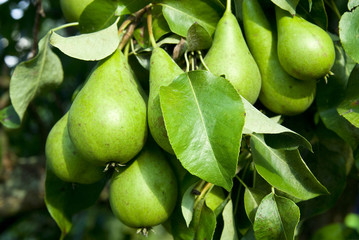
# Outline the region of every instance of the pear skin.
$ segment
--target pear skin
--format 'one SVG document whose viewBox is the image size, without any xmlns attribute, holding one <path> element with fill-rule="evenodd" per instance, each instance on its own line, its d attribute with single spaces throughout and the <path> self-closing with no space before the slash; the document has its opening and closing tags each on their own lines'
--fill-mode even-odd
<svg viewBox="0 0 359 240">
<path fill-rule="evenodd" d="M 101 167 L 90 164 L 89 162 L 82 158 L 75 148 L 69 137 L 67 128 L 68 114 L 66 113 L 53 127 L 50 132 L 47 139 L 46 144 L 45 150 L 46 154 L 46 162 L 47 166 L 57 177 L 66 182 L 78 183 L 83 184 L 89 184 L 94 183 L 98 181 L 105 176 L 103 172 L 103 168 Z"/>
<path fill-rule="evenodd" d="M 232 84 L 237 91 L 252 104 L 257 100 L 261 87 L 261 76 L 258 67 L 249 50 L 243 36 L 242 32 L 235 16 L 230 11 L 226 11 L 218 23 L 216 29 L 212 45 L 205 57 L 204 61 L 211 72 L 218 76 L 224 75 Z"/>
<path fill-rule="evenodd" d="M 260 5 L 257 0 L 243 0 L 243 17 L 244 31 L 247 42 L 253 56 L 258 64 L 262 78 L 262 87 L 259 99 L 268 109 L 278 114 L 291 115 L 295 115 L 304 112 L 312 103 L 314 99 L 316 91 L 316 81 L 303 81 L 295 79 L 285 72 L 280 63 L 277 54 L 277 49 L 276 34 L 273 30 Z"/>
<path fill-rule="evenodd" d="M 169 85 L 173 81 L 175 77 L 184 72 L 163 49 L 159 47 L 155 47 L 153 51 L 151 56 L 150 63 L 150 87 L 148 105 L 148 123 L 150 131 L 152 136 L 159 146 L 169 153 L 174 154 L 173 150 L 170 144 L 164 122 L 162 111 L 160 106 L 159 91 L 160 87 Z"/>
<path fill-rule="evenodd" d="M 87 159 L 97 164 L 104 165 L 110 162 L 125 163 L 132 159 L 143 147 L 147 136 L 147 115 L 146 104 L 138 89 L 138 87 L 125 57 L 121 51 L 117 50 L 113 54 L 99 63 L 75 99 L 69 111 L 68 128 L 70 137 L 77 150 Z"/>
<path fill-rule="evenodd" d="M 287 73 L 296 78 L 302 80 L 315 80 L 323 77 L 327 75 L 334 64 L 335 56 L 335 51 L 333 42 L 327 32 L 316 25 L 309 22 L 299 16 L 292 16 L 287 12 L 277 7 L 276 8 L 276 17 L 278 33 L 278 55 L 280 63 Z"/>
</svg>

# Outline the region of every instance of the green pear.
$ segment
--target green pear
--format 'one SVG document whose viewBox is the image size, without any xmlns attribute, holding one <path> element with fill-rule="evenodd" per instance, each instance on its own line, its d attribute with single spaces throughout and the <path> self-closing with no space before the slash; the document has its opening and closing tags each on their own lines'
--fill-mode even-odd
<svg viewBox="0 0 359 240">
<path fill-rule="evenodd" d="M 168 152 L 172 154 L 174 153 L 169 141 L 160 105 L 159 92 L 160 87 L 169 85 L 173 81 L 175 77 L 184 72 L 163 49 L 159 47 L 155 47 L 152 53 L 150 61 L 150 87 L 148 105 L 148 123 L 150 131 L 152 136 L 159 146 Z"/>
<path fill-rule="evenodd" d="M 84 184 L 89 184 L 94 183 L 98 181 L 103 177 L 104 177 L 103 168 L 91 164 L 80 156 L 70 139 L 68 133 L 67 123 L 68 119 L 68 114 L 66 113 L 53 127 L 50 132 L 47 139 L 46 144 L 45 150 L 46 154 L 46 163 L 48 168 L 59 178 L 64 181 L 68 182 Z"/>
<path fill-rule="evenodd" d="M 283 68 L 292 76 L 301 80 L 315 80 L 325 76 L 329 73 L 334 63 L 335 57 L 335 51 L 333 42 L 327 32 L 315 25 L 298 16 L 292 16 L 287 12 L 277 7 L 276 8 L 276 17 L 278 33 L 278 54 L 279 60 Z"/>
<path fill-rule="evenodd" d="M 244 31 L 247 43 L 259 67 L 262 78 L 262 86 L 259 98 L 262 103 L 269 109 L 275 113 L 287 115 L 295 115 L 304 112 L 310 106 L 314 99 L 316 91 L 316 81 L 303 81 L 295 79 L 285 72 L 280 63 L 277 54 L 277 44 L 276 35 L 257 0 L 243 0 L 243 17 Z"/>
<path fill-rule="evenodd" d="M 176 203 L 178 186 L 175 175 L 158 146 L 154 144 L 147 144 L 136 158 L 128 166 L 119 168 L 119 172 L 115 172 L 111 179 L 109 191 L 109 199 L 111 208 L 115 216 L 128 226 L 136 228 L 148 228 L 165 222 L 169 217 L 174 209 Z"/>
<path fill-rule="evenodd" d="M 70 137 L 77 150 L 88 160 L 101 165 L 111 162 L 125 163 L 132 159 L 143 147 L 147 136 L 147 121 L 146 104 L 138 89 L 138 85 L 134 79 L 126 58 L 121 51 L 117 50 L 111 56 L 99 62 L 83 87 L 76 97 L 69 111 L 68 128 Z"/>
<path fill-rule="evenodd" d="M 60 0 L 60 6 L 64 15 L 65 19 L 69 22 L 78 22 L 82 13 L 87 6 L 92 2 L 95 0 Z"/>
<path fill-rule="evenodd" d="M 258 67 L 249 50 L 243 36 L 242 32 L 235 16 L 227 9 L 223 16 L 218 23 L 212 45 L 205 57 L 204 61 L 211 72 L 217 76 L 224 75 L 225 78 L 229 80 L 237 91 L 252 104 L 257 100 L 261 87 L 261 76 Z"/>
</svg>

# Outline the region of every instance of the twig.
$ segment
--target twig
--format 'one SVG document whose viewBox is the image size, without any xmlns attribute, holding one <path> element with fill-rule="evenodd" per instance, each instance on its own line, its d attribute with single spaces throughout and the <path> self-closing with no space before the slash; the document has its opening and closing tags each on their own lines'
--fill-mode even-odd
<svg viewBox="0 0 359 240">
<path fill-rule="evenodd" d="M 33 46 L 31 51 L 28 56 L 28 59 L 30 59 L 35 56 L 38 50 L 38 35 L 40 27 L 40 16 L 43 17 L 45 17 L 45 15 L 44 11 L 42 7 L 42 0 L 37 0 L 33 2 L 36 8 L 36 12 L 34 24 L 33 31 Z"/>
</svg>

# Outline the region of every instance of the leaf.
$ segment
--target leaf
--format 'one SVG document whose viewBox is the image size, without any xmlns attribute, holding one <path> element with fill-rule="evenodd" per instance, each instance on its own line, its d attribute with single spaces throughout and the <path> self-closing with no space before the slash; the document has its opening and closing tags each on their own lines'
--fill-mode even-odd
<svg viewBox="0 0 359 240">
<path fill-rule="evenodd" d="M 297 9 L 297 14 L 298 14 L 304 18 L 317 25 L 322 28 L 322 29 L 327 30 L 328 24 L 328 18 L 323 0 L 314 0 L 308 7 L 306 6 L 302 6 L 305 4 L 301 2 L 298 6 Z M 306 9 L 309 8 L 309 11 Z"/>
<path fill-rule="evenodd" d="M 100 0 L 94 0 L 86 7 L 80 17 L 79 22 L 79 30 L 84 33 L 96 32 L 108 27 L 115 22 L 117 18 L 118 8 L 118 4 L 116 1 Z"/>
<path fill-rule="evenodd" d="M 359 47 L 358 49 L 359 41 L 358 33 L 359 31 L 359 24 L 357 24 L 359 21 L 359 8 L 355 8 L 352 12 L 345 12 L 342 16 L 339 23 L 339 34 L 341 42 L 347 54 L 354 60 L 358 63 L 359 63 Z"/>
<path fill-rule="evenodd" d="M 336 59 L 331 71 L 335 74 L 329 78 L 327 83 L 321 80 L 318 84 L 316 102 L 318 107 L 318 111 L 321 119 L 327 128 L 333 131 L 352 146 L 354 150 L 359 144 L 359 129 L 354 126 L 347 120 L 343 117 L 339 115 L 337 108 L 340 103 L 344 98 L 344 94 L 346 90 L 348 83 L 348 79 L 353 68 L 354 68 L 355 64 L 352 64 L 351 59 L 346 55 L 344 50 L 340 45 L 336 44 L 335 46 L 336 52 Z M 332 96 L 336 96 L 335 98 Z"/>
<path fill-rule="evenodd" d="M 212 44 L 212 39 L 208 32 L 200 25 L 196 22 L 189 29 L 187 35 L 188 50 L 189 52 L 194 51 L 208 49 Z"/>
<path fill-rule="evenodd" d="M 202 200 L 198 205 L 195 210 L 195 218 L 198 218 L 198 221 L 194 220 L 191 225 L 195 230 L 195 238 L 193 239 L 213 239 L 214 231 L 215 233 L 216 223 L 216 217 L 212 210 L 206 206 L 206 205 L 203 198 Z"/>
<path fill-rule="evenodd" d="M 262 135 L 254 134 L 251 137 L 250 142 L 255 166 L 259 174 L 270 184 L 276 188 L 297 198 L 304 200 L 310 199 L 319 196 L 319 195 L 328 193 L 327 189 L 319 182 L 311 172 L 303 160 L 300 155 L 299 150 L 279 150 L 271 148 L 266 144 Z"/>
<path fill-rule="evenodd" d="M 246 114 L 246 118 L 243 133 L 246 134 L 258 133 L 271 135 L 272 134 L 276 134 L 275 138 L 277 141 L 273 143 L 276 148 L 292 148 L 296 147 L 301 146 L 305 147 L 310 150 L 312 149 L 311 144 L 305 138 L 289 129 L 281 125 L 274 120 L 269 118 L 263 114 L 259 111 L 244 98 L 242 96 L 242 101 L 243 101 Z"/>
<path fill-rule="evenodd" d="M 298 5 L 299 1 L 300 0 L 271 0 L 272 2 L 282 9 L 287 11 L 294 15 L 296 14 L 296 6 Z"/>
<path fill-rule="evenodd" d="M 359 233 L 357 232 L 353 229 L 348 227 L 341 223 L 334 223 L 325 226 L 316 231 L 313 235 L 311 239 L 314 240 L 324 240 L 322 239 L 329 240 L 344 240 L 355 239 L 359 239 Z"/>
<path fill-rule="evenodd" d="M 350 213 L 348 214 L 347 214 L 344 221 L 345 221 L 345 225 L 356 230 L 359 234 L 359 215 L 354 213 Z"/>
<path fill-rule="evenodd" d="M 196 22 L 206 29 L 206 30 L 211 36 L 214 32 L 217 24 L 224 11 L 224 7 L 212 1 L 200 0 L 195 1 L 189 0 L 163 0 L 161 4 L 163 7 L 163 14 L 172 32 L 173 32 L 183 37 L 187 36 L 188 29 Z"/>
<path fill-rule="evenodd" d="M 48 33 L 39 41 L 38 48 L 39 49 L 37 55 L 33 58 L 17 65 L 11 78 L 10 85 L 10 97 L 13 106 L 21 121 L 28 106 L 33 99 L 47 89 L 59 86 L 63 80 L 63 72 L 60 59 L 54 54 L 48 44 L 50 34 Z"/>
<path fill-rule="evenodd" d="M 64 182 L 58 178 L 48 169 L 46 170 L 45 191 L 45 203 L 48 210 L 53 219 L 55 220 L 61 231 L 61 239 L 63 239 L 70 231 L 72 227 L 72 219 L 73 215 L 84 209 L 88 208 L 96 202 L 99 196 L 107 181 L 105 178 L 99 182 L 94 184 L 84 185 L 79 184 L 75 184 Z"/>
<path fill-rule="evenodd" d="M 152 1 L 146 0 L 120 0 L 122 1 L 118 1 L 119 8 L 118 12 L 119 10 L 120 15 L 130 14 L 134 13 L 144 7 Z"/>
<path fill-rule="evenodd" d="M 195 200 L 195 196 L 192 192 L 192 191 L 198 183 L 197 181 L 195 184 L 193 184 L 187 189 L 182 198 L 182 202 L 181 207 L 182 213 L 186 223 L 187 227 L 189 227 L 191 220 L 192 222 L 194 207 Z"/>
<path fill-rule="evenodd" d="M 259 205 L 262 200 L 268 193 L 269 192 L 265 190 L 260 188 L 247 188 L 245 189 L 244 198 L 244 204 L 246 213 L 249 219 L 253 224 L 254 222 L 256 213 Z"/>
<path fill-rule="evenodd" d="M 344 99 L 339 105 L 337 108 L 339 114 L 345 118 L 352 124 L 357 128 L 359 128 L 359 90 L 358 92 L 359 86 L 359 65 L 357 64 L 355 68 L 353 70 L 349 78 L 347 87 L 344 95 L 345 95 Z"/>
<path fill-rule="evenodd" d="M 273 239 L 290 240 L 294 239 L 294 234 L 296 229 L 299 222 L 300 216 L 299 208 L 290 200 L 283 197 L 277 196 L 271 192 L 263 199 L 257 211 L 255 218 L 254 226 L 253 226 L 256 239 Z"/>
<path fill-rule="evenodd" d="M 239 239 L 238 236 L 236 229 L 234 216 L 233 209 L 233 205 L 232 200 L 230 200 L 225 207 L 222 214 L 223 215 L 224 225 L 221 237 L 221 240 L 237 240 Z"/>
<path fill-rule="evenodd" d="M 20 127 L 21 123 L 19 117 L 15 111 L 12 105 L 0 110 L 0 121 L 3 125 L 5 127 L 9 129 L 16 129 Z"/>
<path fill-rule="evenodd" d="M 349 0 L 348 3 L 348 8 L 350 11 L 356 7 L 359 6 L 359 0 Z"/>
<path fill-rule="evenodd" d="M 54 32 L 52 34 L 50 40 L 50 44 L 59 49 L 65 54 L 71 57 L 78 59 L 89 61 L 95 61 L 103 59 L 108 56 L 112 54 L 117 48 L 119 44 L 120 40 L 117 29 L 117 21 L 109 27 L 100 31 L 92 33 L 83 34 L 76 36 L 67 37 L 63 37 Z"/>
<path fill-rule="evenodd" d="M 152 28 L 155 39 L 156 40 L 158 40 L 163 36 L 171 31 L 168 25 L 166 20 L 163 15 L 162 11 L 162 7 L 158 5 L 155 5 L 153 8 L 152 13 L 153 17 Z"/>
<path fill-rule="evenodd" d="M 244 121 L 244 111 L 243 104 L 239 95 L 230 83 L 225 79 L 214 75 L 207 71 L 198 70 L 179 75 L 171 84 L 160 88 L 160 101 L 166 127 L 170 142 L 177 157 L 181 162 L 184 168 L 192 174 L 204 180 L 225 188 L 228 192 L 233 185 L 232 178 L 234 177 L 238 160 L 239 152 Z"/>
</svg>

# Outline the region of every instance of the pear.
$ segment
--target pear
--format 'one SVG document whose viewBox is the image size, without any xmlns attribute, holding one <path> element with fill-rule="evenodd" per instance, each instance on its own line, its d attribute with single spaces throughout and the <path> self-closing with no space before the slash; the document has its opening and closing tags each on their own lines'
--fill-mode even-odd
<svg viewBox="0 0 359 240">
<path fill-rule="evenodd" d="M 83 87 L 76 97 L 69 111 L 68 127 L 69 135 L 76 149 L 88 160 L 101 165 L 105 165 L 110 162 L 125 163 L 132 159 L 143 147 L 147 136 L 147 122 L 146 103 L 138 90 L 138 86 L 133 76 L 127 61 L 125 57 L 121 51 L 117 50 L 110 56 L 99 62 Z"/>
<path fill-rule="evenodd" d="M 325 76 L 329 73 L 334 63 L 335 57 L 335 51 L 333 42 L 327 32 L 315 25 L 298 16 L 292 16 L 287 12 L 277 7 L 276 8 L 276 19 L 278 31 L 278 54 L 279 60 L 283 68 L 292 76 L 301 80 L 315 80 Z"/>
<path fill-rule="evenodd" d="M 78 22 L 82 13 L 87 6 L 95 0 L 60 0 L 60 6 L 64 15 L 65 19 L 69 22 Z"/>
<path fill-rule="evenodd" d="M 111 208 L 115 216 L 128 226 L 136 228 L 146 229 L 164 222 L 168 219 L 174 209 L 177 199 L 177 194 L 178 186 L 175 174 L 159 148 L 154 142 L 146 145 L 140 153 L 128 166 L 119 168 L 119 172 L 115 172 L 111 179 L 109 191 L 109 199 Z"/>
<path fill-rule="evenodd" d="M 170 144 L 167 134 L 161 108 L 160 106 L 159 91 L 160 87 L 168 85 L 173 81 L 175 77 L 184 72 L 163 49 L 159 47 L 155 47 L 153 50 L 150 61 L 150 87 L 148 105 L 148 123 L 150 131 L 152 136 L 159 146 L 169 153 L 174 154 L 173 150 Z"/>
<path fill-rule="evenodd" d="M 225 78 L 231 82 L 231 83 L 238 92 L 251 103 L 254 104 L 258 97 L 261 87 L 261 76 L 258 67 L 249 50 L 245 41 L 241 30 L 236 18 L 227 7 L 227 9 L 217 25 L 212 45 L 205 57 L 204 61 L 209 69 L 212 73 L 219 76 L 224 75 Z"/>
<path fill-rule="evenodd" d="M 304 112 L 310 106 L 314 99 L 316 91 L 316 81 L 303 81 L 295 79 L 285 72 L 280 63 L 277 54 L 277 46 L 276 33 L 272 28 L 257 0 L 243 0 L 243 17 L 244 31 L 247 42 L 253 56 L 259 67 L 262 78 L 262 86 L 259 98 L 262 103 L 270 110 L 278 114 L 291 115 L 295 115 Z"/>
<path fill-rule="evenodd" d="M 66 182 L 78 183 L 83 184 L 89 184 L 94 183 L 98 181 L 103 177 L 104 177 L 103 168 L 91 164 L 80 156 L 70 139 L 68 133 L 67 125 L 68 117 L 68 112 L 53 126 L 47 138 L 45 150 L 46 154 L 46 162 L 47 166 L 57 177 Z"/>
</svg>

